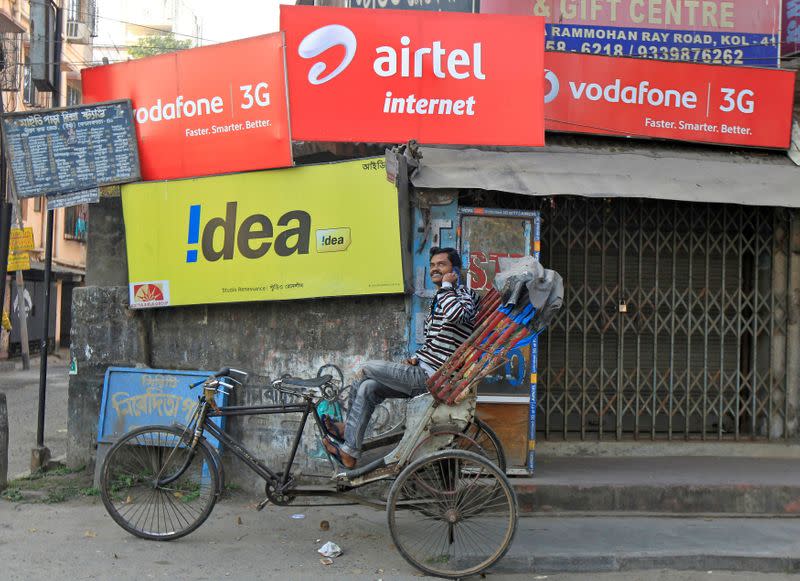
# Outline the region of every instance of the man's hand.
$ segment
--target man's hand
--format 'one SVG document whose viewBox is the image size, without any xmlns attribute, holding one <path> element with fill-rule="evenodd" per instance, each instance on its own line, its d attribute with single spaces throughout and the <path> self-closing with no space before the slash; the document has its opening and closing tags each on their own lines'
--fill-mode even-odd
<svg viewBox="0 0 800 581">
<path fill-rule="evenodd" d="M 443 276 L 442 281 L 445 282 L 449 283 L 453 285 L 456 285 L 458 281 L 458 275 L 454 272 L 450 272 L 444 275 Z"/>
<path fill-rule="evenodd" d="M 413 357 L 412 358 L 408 358 L 403 362 L 407 365 L 412 366 L 417 366 L 419 362 L 417 358 Z"/>
</svg>

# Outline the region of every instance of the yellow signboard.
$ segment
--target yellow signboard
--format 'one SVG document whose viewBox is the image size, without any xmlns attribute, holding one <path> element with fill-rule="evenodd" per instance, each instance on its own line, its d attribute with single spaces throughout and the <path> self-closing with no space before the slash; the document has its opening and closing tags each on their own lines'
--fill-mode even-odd
<svg viewBox="0 0 800 581">
<path fill-rule="evenodd" d="M 404 292 L 403 282 L 397 189 L 386 181 L 383 159 L 374 159 L 175 181 L 142 183 L 121 186 L 128 257 L 130 306 L 136 308 L 247 301 L 274 300 Z"/>
<path fill-rule="evenodd" d="M 9 251 L 14 252 L 29 251 L 34 250 L 34 241 L 33 230 L 30 226 L 23 228 L 11 228 L 10 233 L 10 242 Z"/>
<path fill-rule="evenodd" d="M 31 266 L 29 252 L 10 252 L 8 259 L 8 272 L 19 270 L 30 270 Z"/>
</svg>

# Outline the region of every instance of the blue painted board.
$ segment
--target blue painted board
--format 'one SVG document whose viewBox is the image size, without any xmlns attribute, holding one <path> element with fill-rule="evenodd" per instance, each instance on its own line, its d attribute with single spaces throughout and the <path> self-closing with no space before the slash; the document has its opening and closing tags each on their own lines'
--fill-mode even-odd
<svg viewBox="0 0 800 581">
<path fill-rule="evenodd" d="M 102 400 L 98 426 L 98 443 L 114 443 L 120 436 L 137 427 L 148 425 L 160 425 L 169 426 L 175 423 L 187 425 L 196 406 L 201 389 L 190 390 L 189 385 L 210 376 L 214 372 L 206 371 L 186 371 L 109 367 L 105 374 Z M 218 394 L 217 403 L 222 406 L 226 405 L 228 395 Z M 224 429 L 224 418 L 214 418 L 211 420 Z M 217 448 L 218 442 L 207 434 L 208 441 Z"/>
</svg>

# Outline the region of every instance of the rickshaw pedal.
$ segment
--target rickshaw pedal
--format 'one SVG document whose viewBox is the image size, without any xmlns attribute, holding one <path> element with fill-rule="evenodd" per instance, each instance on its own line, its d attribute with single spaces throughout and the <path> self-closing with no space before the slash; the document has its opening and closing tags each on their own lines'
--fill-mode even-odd
<svg viewBox="0 0 800 581">
<path fill-rule="evenodd" d="M 260 502 L 256 507 L 257 511 L 262 511 L 266 506 L 266 505 L 270 503 L 270 498 L 266 498 Z"/>
</svg>

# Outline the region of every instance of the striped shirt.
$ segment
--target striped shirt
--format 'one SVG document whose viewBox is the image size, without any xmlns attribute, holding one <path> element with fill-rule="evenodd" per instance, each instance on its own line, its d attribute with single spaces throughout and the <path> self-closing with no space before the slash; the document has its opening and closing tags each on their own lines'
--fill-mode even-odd
<svg viewBox="0 0 800 581">
<path fill-rule="evenodd" d="M 449 285 L 443 285 L 436 294 L 432 303 L 430 312 L 425 322 L 425 336 L 424 345 L 414 354 L 419 360 L 421 367 L 430 375 L 440 368 L 444 363 L 471 334 L 474 328 L 474 319 L 477 312 L 478 297 L 475 293 L 463 286 L 453 287 Z"/>
</svg>

